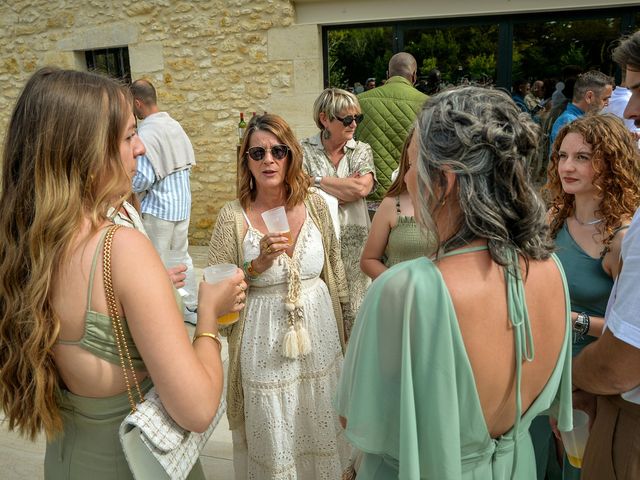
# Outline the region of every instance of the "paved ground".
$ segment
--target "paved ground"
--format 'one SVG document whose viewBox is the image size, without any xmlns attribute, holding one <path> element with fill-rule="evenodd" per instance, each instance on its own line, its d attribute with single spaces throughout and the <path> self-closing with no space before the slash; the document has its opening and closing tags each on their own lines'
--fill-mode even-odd
<svg viewBox="0 0 640 480">
<path fill-rule="evenodd" d="M 43 464 L 45 447 L 44 436 L 39 437 L 36 442 L 30 442 L 9 431 L 4 424 L 4 416 L 0 412 L 0 478 L 4 480 L 18 480 L 43 478 Z M 203 451 L 201 458 L 206 475 L 209 480 L 229 480 L 233 479 L 231 435 L 225 415 L 206 445 Z M 190 249 L 196 271 L 197 278 L 201 278 L 201 270 L 206 264 L 207 247 L 196 247 Z M 226 367 L 228 356 L 225 342 L 224 341 L 223 358 Z M 187 326 L 188 330 L 193 334 L 193 327 Z"/>
</svg>

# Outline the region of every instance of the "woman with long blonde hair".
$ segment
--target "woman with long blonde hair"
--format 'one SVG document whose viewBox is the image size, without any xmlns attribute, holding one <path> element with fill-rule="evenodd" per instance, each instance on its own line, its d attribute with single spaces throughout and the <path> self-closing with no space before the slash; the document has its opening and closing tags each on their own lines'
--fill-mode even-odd
<svg viewBox="0 0 640 480">
<path fill-rule="evenodd" d="M 244 283 L 240 272 L 231 280 L 219 285 L 200 285 L 199 320 L 192 346 L 174 298 L 169 277 L 149 240 L 132 228 L 115 229 L 106 212 L 118 208 L 129 195 L 137 156 L 145 152 L 137 135 L 129 91 L 116 82 L 93 73 L 45 68 L 31 76 L 15 105 L 5 138 L 0 208 L 0 401 L 10 428 L 33 439 L 43 430 L 47 437 L 45 479 L 132 479 L 118 437 L 118 427 L 131 408 L 113 326 L 108 310 L 102 268 L 110 264 L 117 309 L 125 330 L 121 334 L 143 394 L 154 384 L 167 411 L 180 426 L 191 431 L 205 431 L 217 411 L 222 388 L 222 371 L 216 317 L 242 307 Z M 204 478 L 199 462 L 188 478 Z M 103 246 L 106 233 L 113 234 L 110 253 Z"/>
</svg>

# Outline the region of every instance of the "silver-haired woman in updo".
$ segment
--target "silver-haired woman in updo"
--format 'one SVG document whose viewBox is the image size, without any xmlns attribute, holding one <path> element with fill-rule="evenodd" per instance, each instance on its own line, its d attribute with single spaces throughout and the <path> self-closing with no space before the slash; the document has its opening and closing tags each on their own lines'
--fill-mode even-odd
<svg viewBox="0 0 640 480">
<path fill-rule="evenodd" d="M 374 189 L 376 181 L 372 149 L 368 144 L 355 140 L 354 135 L 357 125 L 362 121 L 363 116 L 356 96 L 342 89 L 329 88 L 324 90 L 316 100 L 313 107 L 313 115 L 320 132 L 314 136 L 304 139 L 301 143 L 304 154 L 303 166 L 306 172 L 313 178 L 315 187 L 338 199 L 339 209 L 341 252 L 349 287 L 350 314 L 345 315 L 345 327 L 348 335 L 351 327 L 350 320 L 356 315 L 370 281 L 369 277 L 360 270 L 360 257 L 369 232 L 370 222 L 365 197 Z"/>
<path fill-rule="evenodd" d="M 570 329 L 566 283 L 548 235 L 543 204 L 529 182 L 528 165 L 537 148 L 537 128 L 504 92 L 467 86 L 441 93 L 428 100 L 419 116 L 409 152 L 410 168 L 405 177 L 420 225 L 435 236 L 437 243 L 432 255 L 398 264 L 382 274 L 368 290 L 351 338 L 338 391 L 337 407 L 348 439 L 364 453 L 357 478 L 444 479 L 535 479 L 534 455 L 528 429 L 533 418 L 556 403 L 559 430 L 571 430 Z"/>
</svg>

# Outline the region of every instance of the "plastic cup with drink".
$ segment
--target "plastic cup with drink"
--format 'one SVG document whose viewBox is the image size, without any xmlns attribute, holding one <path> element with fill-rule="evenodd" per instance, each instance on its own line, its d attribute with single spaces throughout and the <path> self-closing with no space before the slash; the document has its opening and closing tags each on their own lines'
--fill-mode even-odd
<svg viewBox="0 0 640 480">
<path fill-rule="evenodd" d="M 262 213 L 262 217 L 269 232 L 272 233 L 282 233 L 282 236 L 287 237 L 290 246 L 292 243 L 292 238 L 286 214 L 285 208 L 281 206 L 264 212 Z"/>
<path fill-rule="evenodd" d="M 185 269 L 184 273 L 187 278 L 185 280 L 185 284 L 188 283 L 189 278 L 187 273 L 188 265 L 187 267 L 185 256 L 183 252 L 172 250 L 164 250 L 160 252 L 160 256 L 165 268 L 169 269 L 183 265 Z M 179 288 L 178 292 L 182 298 L 187 297 L 190 293 L 184 288 Z"/>
<path fill-rule="evenodd" d="M 237 270 L 237 266 L 233 264 L 219 264 L 215 265 L 209 266 L 204 269 L 204 278 L 206 283 L 215 284 L 235 275 Z M 217 319 L 218 324 L 222 326 L 227 326 L 233 324 L 239 319 L 239 312 L 230 312 Z"/>
<path fill-rule="evenodd" d="M 568 459 L 572 466 L 578 468 L 582 468 L 582 462 L 585 449 L 589 435 L 589 417 L 587 413 L 578 409 L 573 409 L 573 430 L 566 432 L 560 432 L 564 446 Z"/>
</svg>

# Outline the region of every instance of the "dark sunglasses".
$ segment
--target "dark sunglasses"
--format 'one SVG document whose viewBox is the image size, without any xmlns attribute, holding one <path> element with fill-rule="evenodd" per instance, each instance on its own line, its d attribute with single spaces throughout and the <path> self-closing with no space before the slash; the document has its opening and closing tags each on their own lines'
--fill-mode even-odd
<svg viewBox="0 0 640 480">
<path fill-rule="evenodd" d="M 266 153 L 270 152 L 272 156 L 275 160 L 283 160 L 288 154 L 290 148 L 286 145 L 275 145 L 269 149 L 260 146 L 252 147 L 247 150 L 247 153 L 250 158 L 255 161 L 262 161 L 266 157 Z"/>
<path fill-rule="evenodd" d="M 357 124 L 361 123 L 364 117 L 364 114 L 360 113 L 361 114 L 354 115 L 350 115 L 346 116 L 343 118 L 341 118 L 337 116 L 335 117 L 337 120 L 342 122 L 345 127 L 346 127 L 350 126 L 353 121 L 355 120 Z"/>
</svg>

